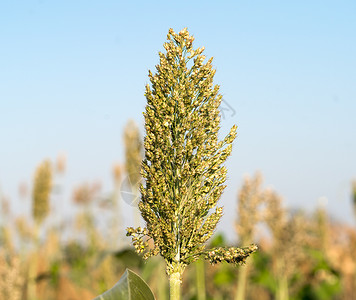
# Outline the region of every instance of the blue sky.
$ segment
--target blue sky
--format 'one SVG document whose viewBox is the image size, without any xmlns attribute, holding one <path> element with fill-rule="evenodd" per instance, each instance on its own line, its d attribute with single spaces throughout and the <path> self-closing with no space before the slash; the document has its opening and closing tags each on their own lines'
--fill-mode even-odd
<svg viewBox="0 0 356 300">
<path fill-rule="evenodd" d="M 283 196 L 287 206 L 314 209 L 319 197 L 328 197 L 327 208 L 336 219 L 353 222 L 350 200 L 350 181 L 356 177 L 356 1 L 220 1 L 182 1 L 171 4 L 166 1 L 134 2 L 112 1 L 31 1 L 5 0 L 0 2 L 0 188 L 18 208 L 17 186 L 21 181 L 30 184 L 36 165 L 46 157 L 53 159 L 62 151 L 68 157 L 68 168 L 66 177 L 67 193 L 75 185 L 84 181 L 101 180 L 108 191 L 111 185 L 111 167 L 114 162 L 123 160 L 122 129 L 130 117 L 143 127 L 144 93 L 148 69 L 153 70 L 170 26 L 177 31 L 185 27 L 195 36 L 195 47 L 205 46 L 207 57 L 214 56 L 214 65 L 217 70 L 214 82 L 220 84 L 224 100 L 236 113 L 227 112 L 222 122 L 222 133 L 226 133 L 233 124 L 240 126 L 232 155 L 228 162 L 229 174 L 228 187 L 222 199 L 226 209 L 220 228 L 228 232 L 235 216 L 237 190 L 244 174 L 252 174 L 258 169 L 264 174 L 266 185 L 271 185 Z"/>
</svg>

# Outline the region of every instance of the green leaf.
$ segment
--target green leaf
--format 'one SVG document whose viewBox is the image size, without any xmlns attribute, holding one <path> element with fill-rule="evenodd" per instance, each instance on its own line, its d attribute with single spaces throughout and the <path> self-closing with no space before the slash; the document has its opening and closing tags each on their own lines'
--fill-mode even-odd
<svg viewBox="0 0 356 300">
<path fill-rule="evenodd" d="M 123 275 L 113 288 L 112 288 L 101 295 L 92 300 L 156 300 L 151 290 L 144 280 L 138 275 L 132 271 L 127 268 Z"/>
</svg>

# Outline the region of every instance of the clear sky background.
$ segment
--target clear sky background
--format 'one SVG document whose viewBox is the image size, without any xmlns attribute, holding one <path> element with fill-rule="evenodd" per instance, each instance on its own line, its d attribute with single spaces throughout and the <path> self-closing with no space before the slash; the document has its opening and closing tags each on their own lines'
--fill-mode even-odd
<svg viewBox="0 0 356 300">
<path fill-rule="evenodd" d="M 315 208 L 320 197 L 327 197 L 327 208 L 334 219 L 354 223 L 350 198 L 350 182 L 356 175 L 356 1 L 181 1 L 177 2 L 161 1 L 59 1 L 41 0 L 35 1 L 1 0 L 0 8 L 0 188 L 19 211 L 27 206 L 18 199 L 18 185 L 22 182 L 31 183 L 35 167 L 45 158 L 55 159 L 59 152 L 65 153 L 68 159 L 65 189 L 69 196 L 72 187 L 82 182 L 100 180 L 107 191 L 111 188 L 111 169 L 114 162 L 124 162 L 122 133 L 125 123 L 132 117 L 143 130 L 144 86 L 148 81 L 147 72 L 155 67 L 169 28 L 178 31 L 185 27 L 195 36 L 195 47 L 205 46 L 207 57 L 213 56 L 216 69 L 215 83 L 220 84 L 226 110 L 222 122 L 222 133 L 226 134 L 234 123 L 238 125 L 238 137 L 227 165 L 229 172 L 228 186 L 221 202 L 225 207 L 225 215 L 219 227 L 233 237 L 231 226 L 235 218 L 237 190 L 241 185 L 243 175 L 262 171 L 266 185 L 274 187 L 285 200 L 286 206 L 310 210 Z"/>
</svg>

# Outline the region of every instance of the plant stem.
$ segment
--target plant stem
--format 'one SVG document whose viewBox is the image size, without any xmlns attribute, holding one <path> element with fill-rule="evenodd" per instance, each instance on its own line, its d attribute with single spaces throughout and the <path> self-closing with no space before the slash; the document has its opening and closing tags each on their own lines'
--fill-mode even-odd
<svg viewBox="0 0 356 300">
<path fill-rule="evenodd" d="M 206 300 L 205 280 L 205 268 L 204 261 L 203 259 L 199 259 L 196 263 L 196 279 L 197 295 L 197 299 L 200 300 Z"/>
<path fill-rule="evenodd" d="M 280 300 L 289 300 L 288 285 L 287 277 L 285 275 L 281 275 L 278 280 L 278 290 L 277 299 Z"/>
<path fill-rule="evenodd" d="M 247 275 L 247 265 L 243 266 L 241 266 L 238 271 L 238 279 L 237 288 L 235 296 L 235 300 L 244 300 L 245 298 L 246 283 Z"/>
<path fill-rule="evenodd" d="M 36 281 L 38 264 L 38 253 L 40 246 L 39 230 L 39 226 L 38 222 L 35 222 L 34 227 L 34 232 L 33 237 L 34 235 L 35 252 L 29 257 L 31 258 L 29 264 L 28 279 L 27 298 L 30 300 L 36 300 L 37 298 L 37 285 Z"/>
<path fill-rule="evenodd" d="M 181 276 L 180 272 L 175 272 L 171 274 L 169 278 L 170 284 L 170 300 L 180 300 L 180 286 L 181 282 L 180 278 Z"/>
</svg>

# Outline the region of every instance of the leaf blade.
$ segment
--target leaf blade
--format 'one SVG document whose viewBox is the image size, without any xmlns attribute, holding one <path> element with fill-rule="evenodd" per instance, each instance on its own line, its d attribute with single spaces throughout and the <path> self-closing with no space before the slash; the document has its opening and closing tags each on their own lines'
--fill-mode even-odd
<svg viewBox="0 0 356 300">
<path fill-rule="evenodd" d="M 151 290 L 145 281 L 138 275 L 134 272 L 128 269 L 127 268 L 125 272 L 117 283 L 109 290 L 100 295 L 92 300 L 156 300 Z"/>
</svg>

